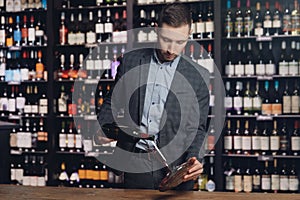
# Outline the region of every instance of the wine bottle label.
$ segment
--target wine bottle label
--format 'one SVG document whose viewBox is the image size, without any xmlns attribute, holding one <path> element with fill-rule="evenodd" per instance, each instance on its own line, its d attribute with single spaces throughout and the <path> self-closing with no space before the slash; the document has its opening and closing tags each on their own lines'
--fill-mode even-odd
<svg viewBox="0 0 300 200">
<path fill-rule="evenodd" d="M 244 99 L 242 100 L 244 100 L 243 104 L 244 106 L 244 110 L 251 111 L 253 106 L 252 104 L 253 102 L 251 97 L 244 97 Z"/>
<path fill-rule="evenodd" d="M 270 16 L 266 16 L 266 17 L 263 23 L 263 27 L 266 28 L 272 28 L 272 24 L 271 17 Z"/>
<path fill-rule="evenodd" d="M 289 188 L 289 179 L 287 175 L 280 175 L 280 190 L 285 191 L 287 191 Z"/>
<path fill-rule="evenodd" d="M 196 31 L 195 29 L 196 33 L 204 33 L 205 31 L 205 23 L 203 22 L 197 22 L 196 25 Z"/>
<path fill-rule="evenodd" d="M 235 150 L 239 150 L 242 149 L 242 137 L 240 136 L 235 136 L 233 137 L 234 141 L 234 148 Z"/>
<path fill-rule="evenodd" d="M 12 98 L 8 99 L 8 111 L 11 112 L 15 112 L 16 110 L 16 99 L 15 98 Z"/>
<path fill-rule="evenodd" d="M 249 136 L 242 136 L 242 150 L 251 150 L 251 137 Z"/>
<path fill-rule="evenodd" d="M 212 21 L 207 21 L 206 20 L 205 25 L 206 32 L 214 32 L 214 22 Z"/>
<path fill-rule="evenodd" d="M 265 75 L 266 74 L 265 69 L 266 71 L 265 66 L 265 64 L 256 64 L 256 68 L 255 72 L 256 70 L 256 75 Z"/>
<path fill-rule="evenodd" d="M 298 75 L 299 74 L 298 69 L 298 63 L 294 60 L 288 63 L 288 74 L 291 75 Z"/>
<path fill-rule="evenodd" d="M 31 108 L 31 113 L 37 114 L 38 112 L 38 105 L 32 105 Z"/>
<path fill-rule="evenodd" d="M 262 136 L 260 137 L 261 139 L 261 150 L 269 150 L 270 149 L 269 144 L 269 139 L 271 139 L 267 136 Z"/>
<path fill-rule="evenodd" d="M 291 113 L 299 113 L 300 101 L 300 97 L 295 95 L 294 95 L 292 96 L 291 97 Z"/>
<path fill-rule="evenodd" d="M 17 133 L 10 133 L 10 147 L 17 147 Z"/>
<path fill-rule="evenodd" d="M 84 139 L 83 142 L 84 147 L 84 151 L 87 152 L 92 151 L 93 145 L 92 144 L 92 140 L 90 139 Z"/>
<path fill-rule="evenodd" d="M 252 149 L 255 150 L 260 150 L 261 148 L 261 140 L 260 136 L 252 136 Z"/>
<path fill-rule="evenodd" d="M 19 30 L 15 30 L 14 33 L 14 41 L 16 42 L 20 42 L 21 40 L 21 31 Z"/>
<path fill-rule="evenodd" d="M 19 109 L 23 109 L 25 106 L 25 101 L 26 101 L 25 97 L 17 97 L 16 100 L 16 108 Z"/>
<path fill-rule="evenodd" d="M 3 77 L 5 76 L 6 66 L 6 64 L 5 63 L 1 63 L 0 66 L 0 76 Z"/>
<path fill-rule="evenodd" d="M 96 41 L 96 33 L 91 31 L 89 31 L 89 33 L 88 31 L 86 35 L 87 41 L 87 43 L 90 44 L 94 44 Z"/>
<path fill-rule="evenodd" d="M 19 0 L 14 0 L 14 12 L 18 12 L 21 11 L 21 1 Z"/>
<path fill-rule="evenodd" d="M 100 172 L 101 171 L 97 170 L 94 169 L 92 173 L 93 173 L 92 176 L 93 181 L 94 180 L 98 180 L 99 182 L 100 178 Z"/>
<path fill-rule="evenodd" d="M 290 175 L 289 178 L 289 182 L 288 186 L 289 184 L 289 189 L 290 191 L 294 191 L 296 192 L 298 191 L 299 183 L 298 177 L 293 175 Z"/>
<path fill-rule="evenodd" d="M 261 98 L 258 96 L 254 97 L 253 98 L 253 108 L 256 110 L 261 110 Z"/>
<path fill-rule="evenodd" d="M 268 175 L 262 175 L 262 190 L 270 190 L 271 188 L 271 183 L 270 176 Z"/>
<path fill-rule="evenodd" d="M 225 185 L 226 189 L 227 190 L 231 191 L 234 190 L 234 176 L 226 176 L 225 180 L 226 178 L 226 187 Z"/>
<path fill-rule="evenodd" d="M 79 31 L 76 35 L 76 43 L 79 45 L 81 45 L 85 43 L 85 34 L 80 32 Z"/>
<path fill-rule="evenodd" d="M 242 111 L 241 110 L 243 106 L 243 101 L 242 97 L 236 96 L 233 98 L 234 105 L 234 109 L 238 111 Z"/>
<path fill-rule="evenodd" d="M 12 180 L 10 181 L 16 180 L 16 169 L 15 168 L 11 168 L 10 171 L 11 175 L 10 179 Z"/>
<path fill-rule="evenodd" d="M 76 35 L 72 32 L 68 34 L 68 44 L 71 45 L 75 45 L 76 43 Z"/>
<path fill-rule="evenodd" d="M 74 142 L 75 137 L 74 139 L 75 135 L 72 133 L 68 133 L 67 136 L 67 147 L 70 148 L 74 148 L 75 146 L 75 140 Z"/>
<path fill-rule="evenodd" d="M 64 148 L 65 148 L 67 144 L 66 143 L 66 136 L 67 138 L 66 134 L 62 133 L 60 134 L 59 135 L 59 147 Z"/>
<path fill-rule="evenodd" d="M 82 180 L 86 179 L 86 170 L 84 169 L 80 169 L 79 168 L 78 173 L 80 180 Z"/>
<path fill-rule="evenodd" d="M 276 72 L 275 65 L 271 63 L 265 65 L 266 73 L 265 71 L 266 75 L 274 75 Z"/>
<path fill-rule="evenodd" d="M 138 38 L 138 42 L 144 42 L 148 40 L 147 37 L 147 33 L 146 33 L 142 30 L 141 29 L 138 33 L 138 37 L 136 38 Z"/>
<path fill-rule="evenodd" d="M 19 71 L 21 71 L 21 81 L 28 81 L 29 79 L 29 69 L 27 68 L 23 68 Z"/>
<path fill-rule="evenodd" d="M 274 17 L 273 21 L 273 28 L 281 28 L 281 22 L 279 18 L 279 16 L 277 16 L 276 19 Z"/>
<path fill-rule="evenodd" d="M 24 113 L 28 113 L 26 114 L 32 113 L 31 109 L 31 105 L 25 105 L 24 108 Z"/>
<path fill-rule="evenodd" d="M 30 186 L 30 179 L 31 181 L 30 176 L 24 176 L 23 179 L 23 185 L 26 186 Z"/>
<path fill-rule="evenodd" d="M 280 103 L 273 103 L 272 106 L 271 111 L 272 109 L 272 114 L 277 115 L 283 114 L 282 113 L 282 104 Z"/>
<path fill-rule="evenodd" d="M 283 96 L 283 113 L 286 114 L 291 113 L 291 107 L 292 103 L 291 100 L 292 100 L 291 96 Z"/>
<path fill-rule="evenodd" d="M 238 76 L 243 76 L 245 74 L 244 71 L 244 65 L 240 64 L 236 64 L 235 67 L 235 75 Z"/>
<path fill-rule="evenodd" d="M 46 106 L 42 105 L 42 107 L 40 104 L 39 109 L 39 113 L 42 114 L 47 114 L 48 112 L 48 106 Z"/>
<path fill-rule="evenodd" d="M 98 70 L 102 69 L 102 60 L 98 59 L 96 60 L 94 60 L 94 69 Z"/>
<path fill-rule="evenodd" d="M 257 36 L 262 36 L 263 34 L 263 28 L 261 27 L 256 27 L 254 30 L 254 34 Z M 256 25 L 258 24 L 257 22 Z"/>
<path fill-rule="evenodd" d="M 38 177 L 37 180 L 37 186 L 46 186 L 46 184 L 45 177 Z"/>
<path fill-rule="evenodd" d="M 207 69 L 210 73 L 213 73 L 214 71 L 214 60 L 210 58 L 211 59 L 202 59 L 202 61 L 201 66 L 202 66 Z"/>
<path fill-rule="evenodd" d="M 38 30 L 36 30 L 35 35 L 36 37 L 40 37 L 44 36 L 44 31 L 40 29 Z"/>
<path fill-rule="evenodd" d="M 103 33 L 104 33 L 104 25 L 102 23 L 99 23 L 95 24 L 95 32 L 100 34 Z"/>
<path fill-rule="evenodd" d="M 279 175 L 275 174 L 272 174 L 271 177 L 271 189 L 274 191 L 278 191 L 280 188 L 280 180 Z"/>
<path fill-rule="evenodd" d="M 104 26 L 104 33 L 112 33 L 113 31 L 113 24 L 111 23 L 105 23 Z"/>
<path fill-rule="evenodd" d="M 234 76 L 235 74 L 235 66 L 233 64 L 229 64 L 225 66 L 225 74 L 228 76 Z"/>
<path fill-rule="evenodd" d="M 17 168 L 16 171 L 16 180 L 21 183 L 23 182 L 23 176 L 24 170 L 21 168 Z"/>
<path fill-rule="evenodd" d="M 80 134 L 76 134 L 75 137 L 75 146 L 77 149 L 81 149 L 82 147 L 82 135 Z"/>
<path fill-rule="evenodd" d="M 37 186 L 37 176 L 33 175 L 34 176 L 30 176 L 30 186 Z"/>
<path fill-rule="evenodd" d="M 102 68 L 103 69 L 110 69 L 111 60 L 107 59 L 105 59 L 101 62 L 103 63 Z"/>
<path fill-rule="evenodd" d="M 235 33 L 238 35 L 243 32 L 243 17 L 236 17 L 235 26 Z"/>
<path fill-rule="evenodd" d="M 155 31 L 153 30 L 151 30 L 148 34 L 148 40 L 151 42 L 156 42 L 157 40 L 157 35 Z"/>
<path fill-rule="evenodd" d="M 250 76 L 250 75 L 254 75 L 254 65 L 252 64 L 246 64 L 245 67 L 245 75 Z"/>
<path fill-rule="evenodd" d="M 270 150 L 274 151 L 278 151 L 280 147 L 280 140 L 279 136 L 270 136 Z"/>
<path fill-rule="evenodd" d="M 59 98 L 58 101 L 58 111 L 61 112 L 66 112 L 67 111 L 67 107 L 66 102 L 63 98 Z"/>
<path fill-rule="evenodd" d="M 93 179 L 93 172 L 94 170 L 87 169 L 86 172 L 86 179 L 91 180 Z"/>
<path fill-rule="evenodd" d="M 225 97 L 224 102 L 224 106 L 226 110 L 231 110 L 233 106 L 233 101 L 232 97 Z"/>
<path fill-rule="evenodd" d="M 5 44 L 5 30 L 0 30 L 0 44 L 3 44 L 1 45 Z"/>
<path fill-rule="evenodd" d="M 251 32 L 253 29 L 253 19 L 252 21 L 250 16 L 246 16 L 245 18 L 244 16 L 244 23 L 245 29 L 245 33 Z"/>
<path fill-rule="evenodd" d="M 240 175 L 235 175 L 234 178 L 234 188 L 235 192 L 239 192 L 242 191 L 243 187 L 242 186 L 242 176 Z"/>
<path fill-rule="evenodd" d="M 262 103 L 262 114 L 264 115 L 268 115 L 272 114 L 272 104 L 268 103 Z"/>
<path fill-rule="evenodd" d="M 23 143 L 23 147 L 26 148 L 32 148 L 32 139 L 31 132 L 24 132 L 23 135 L 24 133 L 23 137 L 24 135 L 23 140 L 24 140 Z"/>
<path fill-rule="evenodd" d="M 300 136 L 292 136 L 291 139 L 291 150 L 294 151 L 300 151 Z"/>
<path fill-rule="evenodd" d="M 253 187 L 256 188 L 260 188 L 260 186 L 261 184 L 260 185 L 261 181 L 260 183 L 261 179 L 261 176 L 259 175 L 253 175 Z"/>
<path fill-rule="evenodd" d="M 35 34 L 36 36 L 35 29 L 33 28 L 29 28 L 28 31 L 28 41 L 32 41 L 31 42 L 35 41 Z"/>
<path fill-rule="evenodd" d="M 288 66 L 288 62 L 282 61 L 280 62 L 279 63 L 279 75 L 283 75 L 282 76 L 288 75 L 289 67 Z"/>
<path fill-rule="evenodd" d="M 86 69 L 88 70 L 92 70 L 96 67 L 93 66 L 95 65 L 94 60 L 90 59 L 86 60 Z"/>
<path fill-rule="evenodd" d="M 224 149 L 227 150 L 232 150 L 232 136 L 224 136 Z"/>
<path fill-rule="evenodd" d="M 244 175 L 244 180 L 243 187 L 245 192 L 251 192 L 252 190 L 252 176 L 248 175 Z"/>
</svg>

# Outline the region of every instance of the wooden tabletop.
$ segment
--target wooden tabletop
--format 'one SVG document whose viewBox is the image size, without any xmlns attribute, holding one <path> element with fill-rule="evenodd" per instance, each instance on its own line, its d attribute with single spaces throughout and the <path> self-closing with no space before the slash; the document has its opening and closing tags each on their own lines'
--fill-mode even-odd
<svg viewBox="0 0 300 200">
<path fill-rule="evenodd" d="M 191 192 L 177 192 L 173 191 L 161 192 L 153 190 L 137 190 L 115 189 L 106 189 L 78 188 L 52 187 L 36 187 L 24 186 L 4 185 L 0 185 L 0 199 L 7 200 L 27 199 L 34 200 L 61 200 L 65 199 L 86 200 L 100 200 L 105 199 L 116 200 L 114 199 L 131 200 L 141 199 L 146 200 L 146 199 L 157 200 L 167 200 L 171 199 L 182 200 L 198 199 L 205 200 L 223 200 L 225 199 L 232 200 L 300 200 L 300 194 L 275 194 L 253 193 L 248 194 L 244 193 L 207 192 L 199 192 L 195 191 Z"/>
</svg>

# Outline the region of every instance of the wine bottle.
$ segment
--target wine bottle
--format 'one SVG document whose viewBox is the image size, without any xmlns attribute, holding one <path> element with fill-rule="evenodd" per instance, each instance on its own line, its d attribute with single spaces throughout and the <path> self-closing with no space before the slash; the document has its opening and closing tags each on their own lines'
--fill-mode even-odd
<svg viewBox="0 0 300 200">
<path fill-rule="evenodd" d="M 263 26 L 265 30 L 264 29 L 265 35 L 266 36 L 270 36 L 270 30 L 272 27 L 272 15 L 270 9 L 270 5 L 268 1 L 266 1 L 265 6 L 265 10 L 264 17 Z"/>
<path fill-rule="evenodd" d="M 66 167 L 64 162 L 61 163 L 60 172 L 58 177 L 59 183 L 60 181 L 59 186 L 68 186 L 69 184 L 69 177 L 66 171 Z"/>
<path fill-rule="evenodd" d="M 206 14 L 205 29 L 207 34 L 207 38 L 208 38 L 212 39 L 214 36 L 214 15 L 211 2 L 209 2 L 208 5 L 208 9 Z"/>
<path fill-rule="evenodd" d="M 256 124 L 252 134 L 252 140 L 251 145 L 252 143 L 252 150 L 254 155 L 259 155 L 261 150 L 261 139 L 260 130 L 258 128 L 257 124 Z"/>
<path fill-rule="evenodd" d="M 290 94 L 288 85 L 288 81 L 286 79 L 286 85 L 285 89 L 283 93 L 283 114 L 287 114 L 291 113 L 292 97 Z"/>
<path fill-rule="evenodd" d="M 61 130 L 59 134 L 59 147 L 61 151 L 65 151 L 65 149 L 67 146 L 67 141 L 66 143 L 67 139 L 67 134 L 65 132 L 65 123 L 66 122 L 62 121 L 61 126 Z"/>
<path fill-rule="evenodd" d="M 289 177 L 288 172 L 286 168 L 286 164 L 284 163 L 280 173 L 280 186 L 279 191 L 282 193 L 287 193 L 289 189 Z"/>
<path fill-rule="evenodd" d="M 243 101 L 244 115 L 249 115 L 253 113 L 253 99 L 250 89 L 250 83 L 251 82 L 247 81 L 246 89 L 244 94 Z"/>
<path fill-rule="evenodd" d="M 288 58 L 286 51 L 286 41 L 282 41 L 281 46 L 281 51 L 279 63 L 279 75 L 286 76 L 284 75 L 288 75 L 288 60 L 287 56 Z"/>
<path fill-rule="evenodd" d="M 272 46 L 272 42 L 269 42 L 269 46 L 268 51 L 265 58 L 265 71 L 266 75 L 271 76 L 275 74 L 276 74 L 276 70 L 274 62 L 273 51 L 272 53 L 273 48 Z"/>
<path fill-rule="evenodd" d="M 16 16 L 16 26 L 14 32 L 14 45 L 17 46 L 21 46 L 21 36 L 20 21 L 20 17 L 18 16 Z"/>
<path fill-rule="evenodd" d="M 106 22 L 104 24 L 104 34 L 105 32 L 108 36 L 108 39 L 105 41 L 111 42 L 112 40 L 113 25 L 112 22 L 110 9 L 109 8 L 106 12 Z"/>
<path fill-rule="evenodd" d="M 243 191 L 247 193 L 248 193 L 252 192 L 253 188 L 252 169 L 251 171 L 250 165 L 250 161 L 248 160 L 247 168 L 246 169 L 243 175 Z"/>
<path fill-rule="evenodd" d="M 277 128 L 277 122 L 278 121 L 274 120 L 273 125 L 273 130 L 270 137 L 270 150 L 272 154 L 273 155 L 279 154 L 278 153 L 280 145 L 280 140 Z"/>
<path fill-rule="evenodd" d="M 255 28 L 254 29 L 254 35 L 258 36 L 259 37 L 263 35 L 263 21 L 261 13 L 261 5 L 259 1 L 257 1 L 256 4 L 256 13 L 254 19 Z"/>
<path fill-rule="evenodd" d="M 233 100 L 234 110 L 237 115 L 241 115 L 242 114 L 243 104 L 243 98 L 241 94 L 242 87 L 242 83 L 240 82 L 236 82 L 236 88 L 235 97 L 234 95 Z"/>
<path fill-rule="evenodd" d="M 236 124 L 236 128 L 235 132 L 233 136 L 233 145 L 234 153 L 236 154 L 240 154 L 242 149 L 242 138 L 240 130 L 240 120 L 237 120 Z"/>
<path fill-rule="evenodd" d="M 271 188 L 271 176 L 269 171 L 268 162 L 269 161 L 265 161 L 265 167 L 262 174 L 261 183 L 261 190 L 264 192 L 270 192 Z"/>
<path fill-rule="evenodd" d="M 293 193 L 297 193 L 299 188 L 299 183 L 298 176 L 295 166 L 295 165 L 293 162 L 291 169 L 289 173 L 289 191 Z"/>
<path fill-rule="evenodd" d="M 64 45 L 68 43 L 67 39 L 68 31 L 68 30 L 65 24 L 65 14 L 63 11 L 61 14 L 61 23 L 59 31 L 59 41 L 60 45 Z"/>
<path fill-rule="evenodd" d="M 102 36 L 104 32 L 104 25 L 102 21 L 102 14 L 100 8 L 98 11 L 98 16 L 97 23 L 95 23 L 95 29 L 97 41 L 99 44 L 102 40 Z"/>
<path fill-rule="evenodd" d="M 241 9 L 241 4 L 240 0 L 238 0 L 237 3 L 237 8 L 235 14 L 235 33 L 237 37 L 241 37 L 243 33 L 244 27 L 243 19 L 243 15 Z"/>
<path fill-rule="evenodd" d="M 86 34 L 86 40 L 87 44 L 92 44 L 96 43 L 96 33 L 94 29 L 95 25 L 94 27 L 93 13 L 91 10 L 89 13 L 88 29 L 89 29 Z"/>
<path fill-rule="evenodd" d="M 201 39 L 203 39 L 205 30 L 205 26 L 204 17 L 202 10 L 203 10 L 202 8 L 202 4 L 199 5 L 198 17 L 197 15 L 196 25 L 196 29 L 197 33 L 196 38 Z"/>
<path fill-rule="evenodd" d="M 280 188 L 280 181 L 279 172 L 277 170 L 277 159 L 274 159 L 274 163 L 272 172 L 271 173 L 271 191 L 275 193 L 277 193 Z"/>
<path fill-rule="evenodd" d="M 229 115 L 231 115 L 233 110 L 233 97 L 231 96 L 230 83 L 228 80 L 226 83 L 226 95 L 224 101 L 224 106 L 226 110 L 226 114 Z"/>
<path fill-rule="evenodd" d="M 275 29 L 275 31 L 274 35 L 278 35 L 281 34 L 282 21 L 281 16 L 280 5 L 278 1 L 276 1 L 275 4 L 275 10 L 273 14 L 273 22 L 272 20 L 273 29 Z"/>
<path fill-rule="evenodd" d="M 30 24 L 28 30 L 28 44 L 32 46 L 35 45 L 36 31 L 34 22 L 35 22 L 34 16 L 32 15 L 31 14 L 30 20 Z"/>
<path fill-rule="evenodd" d="M 231 154 L 233 149 L 233 139 L 231 127 L 231 121 L 229 120 L 227 120 L 227 126 L 224 137 L 224 153 L 229 154 Z"/>
<path fill-rule="evenodd" d="M 294 0 L 294 8 L 291 13 L 291 35 L 300 35 L 300 13 L 299 9 L 298 0 Z"/>
<path fill-rule="evenodd" d="M 293 93 L 291 96 L 291 113 L 294 114 L 298 114 L 300 111 L 300 98 L 299 93 L 298 82 L 296 79 L 295 82 Z"/>
<path fill-rule="evenodd" d="M 269 81 L 265 81 L 265 86 L 264 97 L 262 103 L 262 114 L 265 115 L 271 115 L 272 113 L 272 105 L 270 101 L 269 86 Z"/>
<path fill-rule="evenodd" d="M 257 164 L 253 172 L 252 179 L 253 177 L 253 192 L 260 192 L 261 190 L 261 171 L 258 165 L 259 164 Z"/>
<path fill-rule="evenodd" d="M 261 42 L 259 42 L 259 53 L 257 61 L 255 65 L 255 69 L 256 75 L 263 76 L 266 74 L 266 69 L 265 65 L 264 60 L 265 59 L 263 55 L 263 47 Z"/>
<path fill-rule="evenodd" d="M 230 42 L 228 45 L 228 49 L 227 54 L 228 52 L 227 58 L 227 62 L 225 68 L 225 74 L 230 77 L 235 75 L 235 68 L 232 58 L 233 60 L 232 47 Z M 203 49 L 201 45 L 201 49 L 202 48 L 200 51 Z"/>
<path fill-rule="evenodd" d="M 234 171 L 235 171 L 233 167 L 232 166 L 232 160 L 230 159 L 227 163 L 226 168 L 224 172 L 225 176 L 225 189 L 228 191 L 234 191 Z"/>
<path fill-rule="evenodd" d="M 275 87 L 274 99 L 272 104 L 272 108 L 271 108 L 273 116 L 274 115 L 278 115 L 282 114 L 282 105 L 281 96 L 279 94 L 279 83 L 280 82 L 276 81 L 273 83 L 275 84 L 274 89 Z"/>
<path fill-rule="evenodd" d="M 250 0 L 247 0 L 247 5 L 246 5 L 247 7 L 245 11 L 244 18 L 244 24 L 245 28 L 244 31 L 244 35 L 247 37 L 251 36 L 253 33 L 253 16 L 250 3 Z"/>
<path fill-rule="evenodd" d="M 256 86 L 253 98 L 253 114 L 257 116 L 258 115 L 261 113 L 262 102 L 261 98 L 259 94 L 259 83 L 257 80 L 256 85 Z"/>
<path fill-rule="evenodd" d="M 242 169 L 240 167 L 240 163 L 236 170 L 234 174 L 234 191 L 237 192 L 241 192 L 243 190 L 243 186 L 242 183 L 243 185 L 242 174 Z"/>
<path fill-rule="evenodd" d="M 248 76 L 252 76 L 255 74 L 254 71 L 255 66 L 254 68 L 252 53 L 253 55 L 251 42 L 248 42 L 247 46 L 246 57 L 246 62 L 244 63 L 245 65 L 245 75 Z"/>
<path fill-rule="evenodd" d="M 238 43 L 237 50 L 238 53 L 235 64 L 235 75 L 238 76 L 244 76 L 245 72 L 245 68 L 243 62 L 241 61 L 244 61 L 245 52 L 245 48 L 242 49 L 242 44 L 240 43 Z"/>
<path fill-rule="evenodd" d="M 289 6 L 289 2 L 286 1 L 285 3 L 285 7 L 283 15 L 283 25 L 282 29 L 284 33 L 284 35 L 290 35 L 291 33 L 291 15 Z"/>
<path fill-rule="evenodd" d="M 264 155 L 268 155 L 270 148 L 270 134 L 268 129 L 266 125 L 266 123 L 263 131 L 262 131 L 261 135 L 260 139 L 261 137 L 261 154 Z"/>
<path fill-rule="evenodd" d="M 294 130 L 290 138 L 291 150 L 291 154 L 295 156 L 296 156 L 300 155 L 300 135 L 299 131 L 300 126 L 299 125 L 299 121 L 297 120 L 295 120 L 294 125 Z"/>
<path fill-rule="evenodd" d="M 289 146 L 288 141 L 287 137 L 288 139 L 286 124 L 284 121 L 283 126 L 280 132 L 280 151 L 281 155 L 287 155 L 288 150 Z"/>
<path fill-rule="evenodd" d="M 247 120 L 246 119 L 244 129 L 242 137 L 242 150 L 243 154 L 248 155 L 252 154 L 251 153 L 251 137 L 249 129 L 249 121 Z"/>
<path fill-rule="evenodd" d="M 289 70 L 288 68 L 288 73 L 289 75 L 293 75 L 294 76 L 299 74 L 298 69 L 299 67 L 298 66 L 296 48 L 296 41 L 292 41 L 291 44 L 291 50 L 288 66 Z"/>
</svg>

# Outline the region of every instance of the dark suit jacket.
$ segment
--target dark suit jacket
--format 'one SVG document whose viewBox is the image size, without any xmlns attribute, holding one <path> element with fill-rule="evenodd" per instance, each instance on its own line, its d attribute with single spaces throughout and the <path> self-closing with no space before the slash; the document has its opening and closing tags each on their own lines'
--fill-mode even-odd
<svg viewBox="0 0 300 200">
<path fill-rule="evenodd" d="M 159 140 L 158 146 L 162 151 L 168 161 L 175 161 L 170 165 L 177 165 L 194 156 L 200 160 L 199 152 L 204 140 L 206 133 L 206 124 L 209 107 L 209 92 L 208 88 L 209 80 L 209 73 L 206 69 L 191 61 L 188 57 L 182 56 L 178 64 L 165 105 L 165 109 L 163 113 L 162 122 L 160 125 Z M 115 84 L 117 84 L 106 97 L 98 115 L 98 121 L 102 127 L 115 121 L 113 116 L 120 115 L 124 117 L 118 118 L 118 124 L 129 126 L 131 133 L 141 122 L 146 88 L 145 85 L 147 80 L 150 61 L 153 54 L 153 49 L 139 49 L 125 54 L 118 69 Z M 127 134 L 121 134 L 115 135 L 110 133 L 106 133 L 108 137 L 118 139 L 117 146 L 128 151 L 133 151 L 138 138 L 128 136 Z"/>
</svg>

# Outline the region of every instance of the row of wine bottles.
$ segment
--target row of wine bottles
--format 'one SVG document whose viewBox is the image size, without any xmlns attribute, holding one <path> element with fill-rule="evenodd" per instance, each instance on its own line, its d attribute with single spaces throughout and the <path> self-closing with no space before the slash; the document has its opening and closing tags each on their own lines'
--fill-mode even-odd
<svg viewBox="0 0 300 200">
<path fill-rule="evenodd" d="M 260 162 L 255 165 L 250 165 L 249 161 L 247 166 L 242 168 L 241 164 L 237 164 L 233 165 L 232 161 L 230 160 L 225 163 L 225 168 L 224 172 L 225 178 L 225 191 L 244 192 L 248 193 L 253 192 L 258 192 L 281 193 L 298 193 L 299 187 L 299 179 L 295 163 L 289 166 L 287 161 L 283 162 L 280 168 L 279 167 L 275 158 L 272 166 L 269 165 L 269 161 L 265 161 L 264 168 Z"/>
<path fill-rule="evenodd" d="M 12 47 L 13 46 L 35 46 L 35 45 L 39 46 L 43 46 L 47 45 L 47 37 L 45 37 L 45 32 L 46 28 L 45 26 L 45 22 L 42 15 L 36 15 L 33 14 L 29 15 L 21 15 L 23 16 L 17 15 L 16 17 L 10 16 L 5 17 L 3 14 L 0 18 L 1 19 L 0 38 L 0 46 Z"/>
<path fill-rule="evenodd" d="M 283 81 L 279 80 L 274 81 L 261 81 L 249 82 L 251 81 L 243 82 L 239 81 L 235 82 L 226 81 L 226 96 L 224 102 L 224 106 L 228 115 L 263 115 L 300 114 L 300 101 L 299 86 L 297 81 L 287 80 Z M 232 86 L 233 82 L 235 84 L 233 88 Z"/>
<path fill-rule="evenodd" d="M 99 9 L 97 13 L 97 20 L 94 20 L 94 15 L 93 11 L 89 11 L 88 15 L 88 19 L 86 22 L 83 13 L 79 12 L 76 17 L 76 22 L 75 19 L 75 14 L 71 12 L 70 16 L 66 16 L 66 12 L 61 12 L 61 16 L 60 18 L 61 24 L 59 30 L 59 45 L 65 45 L 67 44 L 72 45 L 95 44 L 103 41 L 114 42 L 127 42 L 127 33 L 123 34 L 117 33 L 113 34 L 113 32 L 121 32 L 127 30 L 127 23 L 126 19 L 127 17 L 126 10 L 122 10 L 122 20 L 118 11 L 114 11 L 114 17 L 112 17 L 111 10 L 109 9 L 106 10 L 106 14 L 104 17 L 102 14 L 102 10 Z"/>
<path fill-rule="evenodd" d="M 62 1 L 61 2 L 61 7 L 64 8 L 77 8 L 92 6 L 114 6 L 121 5 L 125 6 L 127 2 L 126 0 L 98 0 L 90 1 L 80 2 L 69 0 L 64 0 Z"/>
<path fill-rule="evenodd" d="M 47 0 L 1 0 L 0 3 L 0 9 L 1 11 L 12 12 L 17 12 L 29 10 L 30 11 L 39 9 L 46 10 L 47 8 Z"/>
<path fill-rule="evenodd" d="M 279 75 L 283 76 L 290 75 L 299 75 L 300 73 L 299 66 L 300 68 L 300 57 L 299 53 L 300 47 L 300 43 L 295 41 L 291 41 L 289 46 L 287 46 L 287 41 L 282 40 L 281 45 L 281 50 L 280 54 L 273 55 L 273 46 L 272 41 L 265 45 L 261 42 L 258 43 L 258 48 L 255 46 L 253 46 L 253 43 L 249 42 L 245 44 L 239 42 L 234 50 L 231 43 L 228 44 L 227 55 L 227 61 L 225 67 L 225 75 L 230 76 L 251 76 L 255 75 L 260 76 L 266 76 Z"/>
<path fill-rule="evenodd" d="M 108 187 L 114 184 L 118 184 L 120 188 L 123 181 L 123 176 L 118 176 L 113 173 L 106 165 L 101 163 L 97 160 L 93 159 L 86 159 L 81 161 L 78 166 L 78 163 L 70 163 L 70 165 L 66 162 L 62 162 L 58 174 L 58 178 L 57 176 L 59 186 L 65 186 L 85 188 L 101 188 Z"/>
<path fill-rule="evenodd" d="M 17 129 L 13 129 L 11 133 L 10 134 L 10 145 L 11 149 L 17 150 L 21 150 L 23 152 L 37 152 L 35 151 L 43 152 L 47 152 L 48 150 L 48 143 L 47 145 L 48 137 L 48 132 L 46 131 L 43 119 L 42 117 L 39 121 L 34 121 L 27 119 L 25 120 L 25 124 L 22 124 L 24 120 L 20 120 L 21 123 L 19 128 Z"/>
<path fill-rule="evenodd" d="M 21 185 L 28 186 L 46 186 L 46 184 L 48 180 L 48 169 L 47 164 L 45 161 L 45 157 L 43 156 L 29 155 L 25 155 L 23 161 L 19 162 L 15 162 L 11 163 L 10 170 L 10 180 L 11 184 Z"/>
<path fill-rule="evenodd" d="M 283 34 L 288 35 L 299 35 L 300 33 L 299 28 L 300 24 L 298 0 L 294 0 L 294 5 L 291 11 L 290 1 L 285 1 L 285 7 L 283 11 L 279 1 L 275 1 L 275 9 L 271 11 L 269 1 L 265 1 L 264 14 L 261 10 L 261 5 L 260 1 L 256 1 L 256 10 L 254 15 L 251 8 L 251 4 L 250 0 L 247 0 L 245 9 L 241 9 L 241 1 L 239 0 L 237 2 L 236 8 L 233 17 L 233 10 L 231 4 L 231 0 L 227 0 L 227 11 L 224 24 L 225 24 L 224 30 L 226 38 L 229 38 L 233 36 L 240 37 L 244 36 L 247 37 L 255 35 L 256 36 L 262 36 L 279 35 Z"/>
<path fill-rule="evenodd" d="M 21 116 L 38 116 L 38 115 L 42 116 L 48 114 L 48 99 L 45 93 L 39 93 L 39 90 L 37 85 L 27 85 L 26 87 L 16 86 L 11 86 L 11 89 L 9 90 L 5 87 L 3 88 L 3 92 L 0 97 L 0 115 L 5 117 L 14 115 Z M 7 95 L 9 91 L 10 95 Z"/>
<path fill-rule="evenodd" d="M 20 51 L 10 51 L 0 50 L 0 81 L 10 82 L 14 82 L 18 83 L 26 81 L 39 81 L 43 80 L 47 81 L 48 75 L 46 68 L 43 62 L 43 55 L 41 50 L 35 51 L 36 50 L 26 51 L 28 50 Z"/>
<path fill-rule="evenodd" d="M 232 126 L 232 121 L 227 119 L 227 125 L 224 131 L 224 153 L 228 154 L 261 155 L 292 155 L 296 156 L 300 155 L 300 132 L 299 120 L 294 120 L 294 127 L 287 127 L 286 121 L 282 123 L 279 129 L 277 124 L 278 122 L 274 120 L 273 124 L 265 122 L 262 126 L 255 123 L 255 127 L 253 124 L 249 124 L 248 120 L 243 121 L 237 120 L 234 129 Z"/>
<path fill-rule="evenodd" d="M 57 115 L 64 116 L 70 116 L 75 115 L 73 116 L 95 115 L 96 113 L 96 109 L 99 109 L 99 105 L 100 107 L 103 103 L 104 95 L 110 91 L 111 86 L 110 84 L 106 84 L 106 88 L 104 85 L 99 85 L 99 88 L 93 87 L 89 91 L 84 83 L 80 88 L 76 88 L 75 94 L 73 96 L 74 89 L 73 85 L 68 92 L 63 84 L 61 87 L 59 96 L 57 99 Z"/>
</svg>

